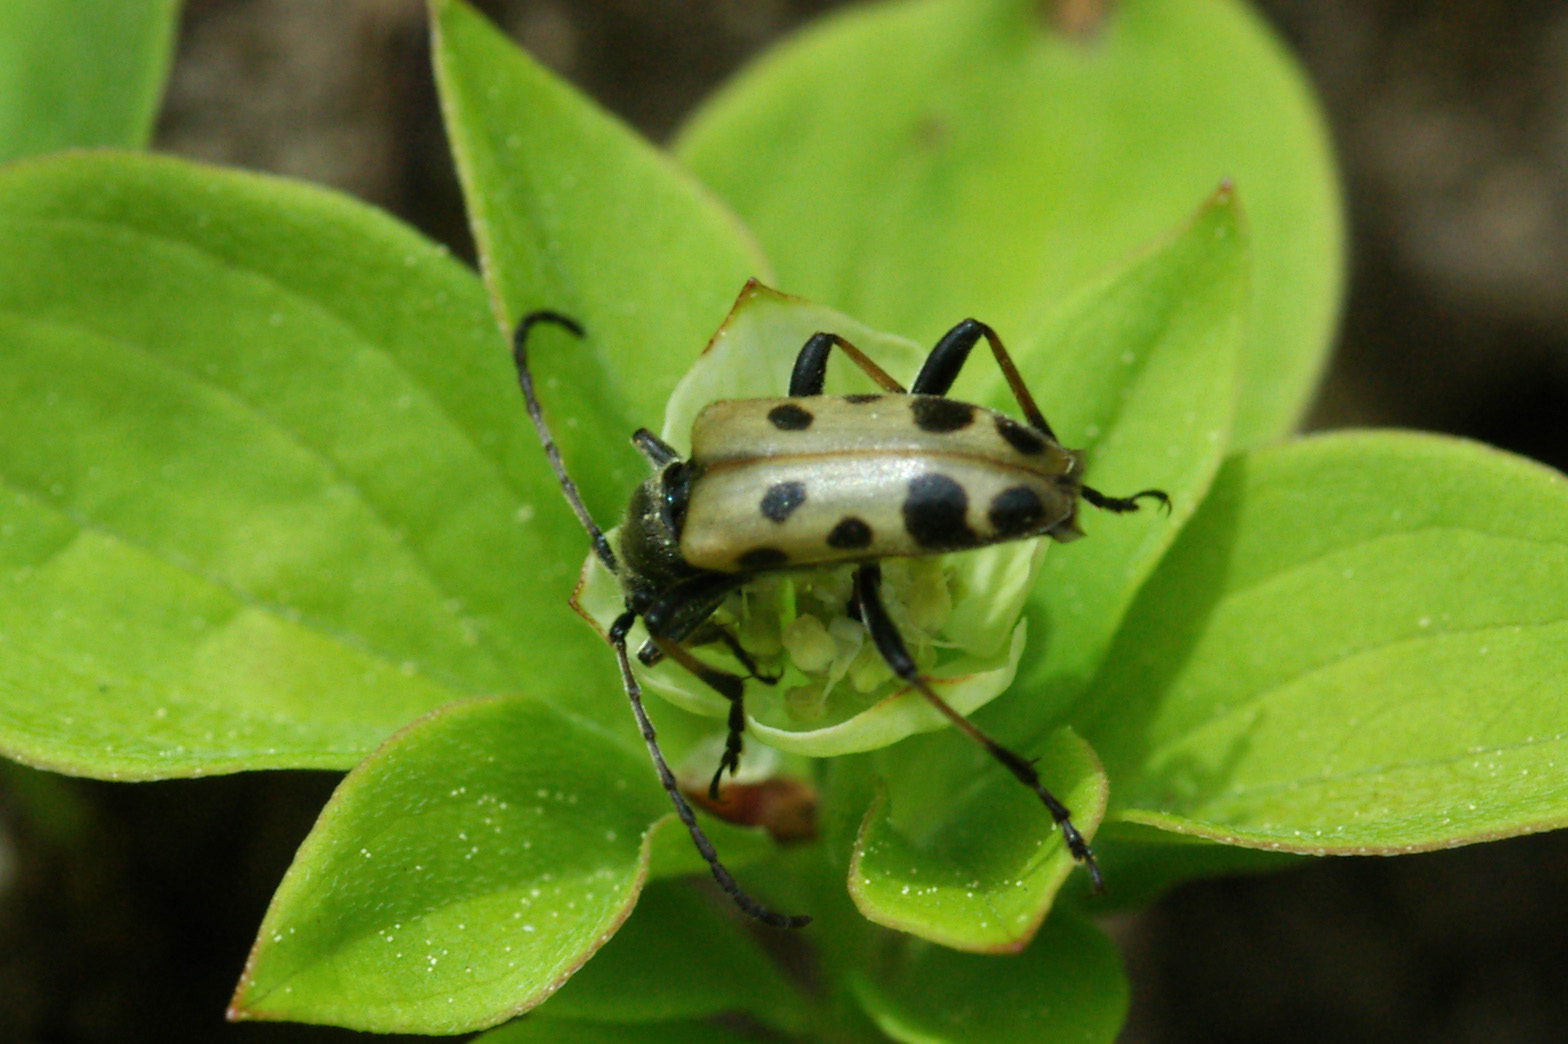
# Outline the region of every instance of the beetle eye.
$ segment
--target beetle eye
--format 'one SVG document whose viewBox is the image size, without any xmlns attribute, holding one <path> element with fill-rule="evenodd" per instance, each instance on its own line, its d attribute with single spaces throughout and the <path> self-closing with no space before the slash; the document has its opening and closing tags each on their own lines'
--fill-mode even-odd
<svg viewBox="0 0 1568 1044">
<path fill-rule="evenodd" d="M 684 524 L 690 491 L 691 469 L 685 461 L 677 461 L 666 468 L 661 477 L 663 492 L 662 510 L 664 521 L 678 540 Z"/>
</svg>

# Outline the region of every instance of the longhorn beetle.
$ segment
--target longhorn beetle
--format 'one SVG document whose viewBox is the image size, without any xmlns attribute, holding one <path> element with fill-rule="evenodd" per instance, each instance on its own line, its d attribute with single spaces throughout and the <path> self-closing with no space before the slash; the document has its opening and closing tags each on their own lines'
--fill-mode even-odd
<svg viewBox="0 0 1568 1044">
<path fill-rule="evenodd" d="M 659 746 L 627 653 L 627 633 L 640 615 L 650 638 L 636 653 L 645 666 L 668 656 L 729 701 L 727 742 L 709 793 L 717 797 L 720 778 L 738 767 L 745 721 L 742 677 L 704 663 L 686 647 L 729 594 L 765 572 L 854 562 L 853 607 L 891 671 L 1036 793 L 1060 828 L 1072 857 L 1085 864 L 1098 891 L 1102 876 L 1068 809 L 1043 785 L 1031 762 L 996 742 L 947 704 L 923 677 L 879 594 L 881 558 L 939 554 L 1043 535 L 1065 542 L 1082 535 L 1076 524 L 1078 500 L 1115 513 L 1134 511 L 1145 497 L 1169 509 L 1169 496 L 1156 488 L 1112 498 L 1082 483 L 1083 454 L 1063 447 L 1033 400 L 997 334 L 986 324 L 967 318 L 941 337 L 907 391 L 846 339 L 829 331 L 812 334 L 798 354 L 785 398 L 721 400 L 705 407 L 694 420 L 689 459 L 644 427 L 630 437 L 655 472 L 633 491 L 619 535 L 619 556 L 589 513 L 559 454 L 538 401 L 525 352 L 529 331 L 541 322 L 584 336 L 579 323 L 554 311 L 535 311 L 522 318 L 514 333 L 513 352 L 525 404 L 567 500 L 591 538 L 594 554 L 622 585 L 626 606 L 607 631 L 629 701 L 664 789 L 720 886 L 745 913 L 774 927 L 803 927 L 811 918 L 774 913 L 741 889 L 723 865 L 683 796 Z M 985 338 L 1028 424 L 946 396 L 973 348 Z M 888 394 L 824 396 L 827 361 L 835 346 Z M 760 673 L 739 641 L 720 627 L 716 634 L 754 678 Z"/>
</svg>

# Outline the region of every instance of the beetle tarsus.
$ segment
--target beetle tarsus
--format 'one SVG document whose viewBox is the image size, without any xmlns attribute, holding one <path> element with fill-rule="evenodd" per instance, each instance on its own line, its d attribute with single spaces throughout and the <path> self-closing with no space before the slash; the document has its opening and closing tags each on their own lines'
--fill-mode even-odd
<svg viewBox="0 0 1568 1044">
<path fill-rule="evenodd" d="M 1084 864 L 1090 877 L 1092 890 L 1097 894 L 1104 892 L 1103 878 L 1090 847 L 1072 821 L 1069 809 L 1044 786 L 1035 768 L 1038 758 L 1026 759 L 987 738 L 985 742 L 986 749 L 1019 780 L 1034 791 L 1041 800 L 1062 832 L 1065 844 L 1075 860 Z"/>
<path fill-rule="evenodd" d="M 1084 500 L 1097 508 L 1119 514 L 1137 511 L 1140 507 L 1138 501 L 1145 498 L 1157 501 L 1161 509 L 1168 515 L 1171 509 L 1170 496 L 1161 489 L 1146 489 L 1126 497 L 1110 497 L 1085 485 L 1080 490 Z"/>
<path fill-rule="evenodd" d="M 740 757 L 743 751 L 743 732 L 745 725 L 744 704 L 740 698 L 731 702 L 727 723 L 726 748 L 719 765 L 710 783 L 709 796 L 715 801 L 720 800 L 720 783 L 727 768 L 732 778 L 738 770 Z"/>
</svg>

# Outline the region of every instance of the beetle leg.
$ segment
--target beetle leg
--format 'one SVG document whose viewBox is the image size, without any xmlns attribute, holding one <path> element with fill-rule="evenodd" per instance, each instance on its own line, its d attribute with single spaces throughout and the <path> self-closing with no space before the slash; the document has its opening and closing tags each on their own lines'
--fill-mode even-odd
<svg viewBox="0 0 1568 1044">
<path fill-rule="evenodd" d="M 741 889 L 733 877 L 723 865 L 711 843 L 698 823 L 659 747 L 655 730 L 643 705 L 641 688 L 633 674 L 625 638 L 637 615 L 629 611 L 620 616 L 611 626 L 608 637 L 616 655 L 625 691 L 662 785 L 719 886 L 744 913 L 771 926 L 783 928 L 799 928 L 809 924 L 811 917 L 785 915 L 772 911 Z"/>
<path fill-rule="evenodd" d="M 719 801 L 719 786 L 726 769 L 733 776 L 738 769 L 740 756 L 743 750 L 743 735 L 745 724 L 743 679 L 735 674 L 705 664 L 682 645 L 655 636 L 653 641 L 664 654 L 685 668 L 701 681 L 729 701 L 728 728 L 725 750 L 717 770 L 710 781 L 709 798 Z"/>
<path fill-rule="evenodd" d="M 702 573 L 667 589 L 641 612 L 650 636 L 674 643 L 683 643 L 708 621 L 730 592 L 745 583 L 749 577 L 738 574 Z M 638 659 L 646 666 L 654 666 L 664 654 L 653 640 L 638 650 Z"/>
<path fill-rule="evenodd" d="M 866 355 L 840 335 L 819 331 L 809 338 L 798 355 L 790 380 L 788 393 L 790 397 L 800 397 L 821 395 L 824 387 L 828 357 L 835 344 L 865 373 L 883 389 L 893 394 L 903 394 L 905 389 Z"/>
<path fill-rule="evenodd" d="M 738 769 L 744 733 L 743 677 L 702 662 L 684 644 L 689 641 L 700 641 L 711 633 L 725 644 L 751 676 L 766 684 L 776 684 L 779 678 L 761 673 L 755 661 L 734 636 L 708 618 L 735 583 L 735 577 L 717 574 L 711 577 L 702 577 L 668 593 L 650 608 L 644 618 L 650 633 L 649 641 L 638 651 L 638 658 L 646 666 L 652 666 L 665 657 L 672 659 L 730 702 L 726 748 L 719 767 L 710 783 L 709 794 L 716 802 L 719 798 L 719 784 L 726 769 L 733 775 Z"/>
<path fill-rule="evenodd" d="M 971 318 L 960 322 L 945 334 L 929 354 L 910 389 L 910 393 L 946 396 L 975 345 L 982 336 L 986 339 L 1009 387 L 1030 425 L 1053 441 L 1059 441 L 1038 407 L 997 334 L 986 324 Z"/>
<path fill-rule="evenodd" d="M 1085 864 L 1096 892 L 1103 891 L 1103 879 L 1089 846 L 1071 820 L 1069 810 L 1044 786 L 1031 762 L 997 743 L 955 710 L 933 690 L 922 675 L 880 598 L 881 571 L 878 563 L 870 562 L 859 567 L 855 574 L 855 588 L 864 621 L 879 652 L 896 675 L 923 695 L 942 715 L 1005 766 L 1014 776 L 1037 794 L 1062 832 L 1065 843 L 1075 859 Z"/>
<path fill-rule="evenodd" d="M 521 388 L 529 414 L 535 426 L 547 456 L 569 504 L 590 536 L 595 554 L 612 574 L 618 574 L 616 560 L 605 535 L 586 508 L 576 485 L 567 473 L 561 456 L 545 421 L 542 409 L 535 392 L 532 376 L 528 365 L 525 345 L 530 330 L 536 323 L 547 322 L 561 327 L 580 338 L 584 335 L 582 327 L 572 319 L 551 311 L 535 311 L 523 317 L 516 328 L 513 340 L 513 354 Z"/>
<path fill-rule="evenodd" d="M 747 672 L 747 676 L 769 686 L 776 685 L 781 679 L 782 675 L 770 675 L 762 673 L 756 661 L 740 642 L 738 638 L 723 626 L 710 620 L 697 630 L 688 641 L 688 645 L 700 645 L 718 641 L 726 647 Z"/>
<path fill-rule="evenodd" d="M 1164 491 L 1156 489 L 1147 489 L 1126 497 L 1111 497 L 1084 485 L 1081 489 L 1083 499 L 1097 508 L 1119 514 L 1139 510 L 1137 501 L 1141 498 L 1148 498 L 1156 500 L 1168 515 L 1170 511 L 1170 498 Z"/>
</svg>

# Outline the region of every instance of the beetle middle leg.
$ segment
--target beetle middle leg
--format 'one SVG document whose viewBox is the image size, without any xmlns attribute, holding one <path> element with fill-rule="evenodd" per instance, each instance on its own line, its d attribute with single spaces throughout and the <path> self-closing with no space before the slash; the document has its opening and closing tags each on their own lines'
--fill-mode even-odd
<svg viewBox="0 0 1568 1044">
<path fill-rule="evenodd" d="M 922 675 L 880 598 L 881 569 L 877 563 L 871 562 L 856 568 L 854 584 L 863 619 L 879 652 L 896 675 L 919 692 L 948 720 L 1008 769 L 1017 779 L 1036 793 L 1062 832 L 1064 841 L 1073 857 L 1086 866 L 1095 892 L 1103 891 L 1103 878 L 1088 844 L 1071 820 L 1070 810 L 1044 786 L 1031 762 L 993 740 L 939 696 Z"/>
<path fill-rule="evenodd" d="M 808 397 L 822 394 L 825 381 L 828 358 L 833 347 L 837 347 L 884 390 L 894 394 L 904 394 L 905 388 L 841 335 L 819 331 L 810 337 L 799 352 L 790 379 L 788 393 L 790 397 Z"/>
<path fill-rule="evenodd" d="M 751 674 L 768 685 L 778 680 L 761 674 L 755 662 L 734 637 L 709 619 L 724 598 L 746 580 L 743 576 L 724 574 L 707 574 L 673 587 L 645 610 L 643 617 L 650 641 L 638 652 L 638 659 L 648 667 L 667 656 L 729 701 L 726 748 L 709 787 L 710 797 L 718 801 L 720 781 L 727 769 L 732 776 L 738 769 L 745 725 L 743 677 L 703 662 L 686 647 L 686 643 L 706 630 L 714 630 Z"/>
<path fill-rule="evenodd" d="M 687 646 L 700 646 L 716 642 L 723 645 L 740 664 L 746 672 L 744 678 L 753 679 L 770 686 L 775 685 L 781 680 L 782 675 L 772 675 L 764 673 L 754 658 L 735 635 L 726 627 L 710 619 L 694 632 L 687 642 Z"/>
</svg>

